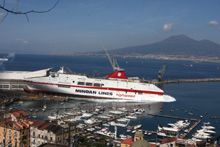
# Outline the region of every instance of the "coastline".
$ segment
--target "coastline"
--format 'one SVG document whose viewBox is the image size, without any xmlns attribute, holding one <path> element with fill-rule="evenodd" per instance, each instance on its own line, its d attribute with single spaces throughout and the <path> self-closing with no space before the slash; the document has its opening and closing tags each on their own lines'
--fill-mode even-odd
<svg viewBox="0 0 220 147">
<path fill-rule="evenodd" d="M 216 57 L 202 56 L 195 56 L 177 55 L 163 55 L 157 54 L 159 55 L 152 54 L 140 55 L 142 54 L 130 55 L 126 54 L 128 55 L 113 54 L 114 57 L 121 58 L 131 58 L 148 59 L 165 60 L 183 61 L 191 61 L 197 63 L 203 62 L 220 63 L 220 57 Z M 73 54 L 43 54 L 46 55 L 63 56 L 82 56 L 99 57 L 105 57 L 106 59 L 106 55 L 105 54 L 101 54 L 85 53 L 77 53 Z"/>
<path fill-rule="evenodd" d="M 196 63 L 205 62 L 216 63 L 220 63 L 220 57 L 218 56 L 202 56 L 184 55 L 176 55 L 158 54 L 124 54 L 118 53 L 120 54 L 112 54 L 112 56 L 119 58 L 132 58 L 147 59 L 164 60 L 182 61 L 191 61 Z M 36 55 L 43 55 L 60 56 L 81 56 L 98 57 L 102 57 L 106 58 L 106 54 L 104 53 L 35 53 L 15 53 L 13 54 Z M 6 53 L 0 53 L 1 54 L 8 54 Z"/>
</svg>

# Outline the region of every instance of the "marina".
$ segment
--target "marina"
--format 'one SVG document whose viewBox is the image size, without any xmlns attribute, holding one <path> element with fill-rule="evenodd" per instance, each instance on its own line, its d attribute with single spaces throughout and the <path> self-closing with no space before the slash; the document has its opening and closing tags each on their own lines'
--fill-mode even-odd
<svg viewBox="0 0 220 147">
<path fill-rule="evenodd" d="M 95 106 L 92 110 L 88 111 L 88 110 L 82 108 L 85 104 L 86 103 L 78 102 L 78 106 L 74 108 L 75 110 L 74 112 L 72 107 L 64 106 L 69 102 L 67 101 L 65 102 L 60 102 L 63 107 L 51 108 L 45 105 L 41 107 L 43 108 L 41 109 L 39 108 L 34 111 L 30 109 L 26 109 L 26 111 L 30 111 L 30 113 L 35 113 L 31 115 L 34 119 L 38 118 L 38 114 L 43 113 L 46 111 L 52 112 L 55 109 L 60 111 L 58 112 L 57 112 L 50 116 L 49 114 L 48 119 L 53 120 L 60 121 L 64 123 L 74 123 L 78 124 L 76 128 L 86 130 L 90 132 L 94 132 L 96 130 L 98 135 L 104 135 L 103 132 L 107 133 L 107 137 L 114 138 L 115 138 L 115 134 L 114 133 L 110 134 L 105 131 L 104 130 L 100 130 L 101 132 L 97 131 L 97 130 L 108 127 L 112 126 L 115 127 L 126 127 L 127 129 L 127 134 L 133 135 L 136 131 L 140 131 L 147 135 L 147 136 L 151 136 L 153 134 L 157 134 L 159 133 L 155 130 L 150 130 L 140 129 L 142 125 L 129 125 L 130 121 L 133 120 L 132 117 L 128 117 L 128 116 L 132 116 L 137 118 L 135 120 L 142 116 L 144 112 L 145 113 L 146 108 L 145 106 L 145 110 L 143 106 L 135 108 L 135 104 L 132 109 L 128 109 L 124 107 L 120 107 L 116 109 L 115 107 L 110 108 L 103 104 L 103 106 Z M 182 124 L 182 125 L 178 126 L 182 129 L 181 127 L 183 124 L 183 120 L 191 121 L 196 122 L 190 126 L 183 134 L 175 136 L 180 138 L 183 139 L 194 130 L 201 121 L 197 119 L 191 118 L 180 117 L 168 115 L 156 114 L 151 114 L 146 112 L 148 116 L 168 118 L 169 119 L 176 119 L 181 120 L 175 124 Z M 158 130 L 164 129 L 168 131 L 178 131 L 167 127 L 163 127 Z M 171 126 L 171 128 L 175 128 L 174 124 L 169 123 L 167 124 Z M 134 113 L 136 112 L 143 112 L 141 113 Z M 113 133 L 115 129 L 111 130 Z M 73 117 L 68 117 L 70 116 L 75 116 Z M 189 125 L 185 126 L 186 127 Z"/>
</svg>

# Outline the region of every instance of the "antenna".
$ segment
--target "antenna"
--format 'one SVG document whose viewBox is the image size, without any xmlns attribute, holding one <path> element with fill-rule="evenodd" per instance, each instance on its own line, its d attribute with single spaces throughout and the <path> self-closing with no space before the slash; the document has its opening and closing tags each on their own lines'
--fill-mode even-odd
<svg viewBox="0 0 220 147">
<path fill-rule="evenodd" d="M 108 51 L 105 46 L 103 46 L 107 56 L 111 64 L 114 71 L 121 71 L 125 70 L 120 68 L 118 63 L 117 62 L 116 58 L 114 57 L 111 59 L 110 55 Z"/>
</svg>

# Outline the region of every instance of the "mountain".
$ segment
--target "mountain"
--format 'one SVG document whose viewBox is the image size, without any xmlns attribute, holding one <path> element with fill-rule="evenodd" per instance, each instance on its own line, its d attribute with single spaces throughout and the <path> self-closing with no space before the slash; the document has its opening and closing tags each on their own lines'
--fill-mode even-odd
<svg viewBox="0 0 220 147">
<path fill-rule="evenodd" d="M 178 35 L 172 36 L 159 42 L 154 43 L 146 45 L 135 46 L 118 49 L 110 50 L 111 55 L 112 54 L 122 54 L 126 55 L 137 54 L 154 54 L 159 55 L 157 54 L 164 55 L 174 55 L 193 56 L 220 56 L 220 45 L 211 41 L 207 40 L 203 40 L 199 41 L 193 39 L 185 35 L 181 34 L 182 35 Z"/>
</svg>

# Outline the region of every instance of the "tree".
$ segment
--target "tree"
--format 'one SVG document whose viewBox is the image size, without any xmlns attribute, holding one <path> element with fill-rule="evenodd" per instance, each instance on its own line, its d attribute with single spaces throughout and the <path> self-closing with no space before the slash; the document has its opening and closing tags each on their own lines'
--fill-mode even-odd
<svg viewBox="0 0 220 147">
<path fill-rule="evenodd" d="M 0 5 L 0 9 L 6 12 L 5 16 L 3 16 L 3 20 L 4 19 L 6 18 L 8 14 L 21 15 L 25 15 L 27 19 L 27 21 L 29 21 L 28 14 L 31 13 L 46 13 L 50 11 L 55 8 L 57 4 L 58 4 L 60 0 L 57 0 L 55 4 L 50 9 L 43 11 L 38 11 L 34 10 L 24 11 L 25 12 L 21 11 L 15 11 L 12 9 L 11 11 L 10 9 L 6 7 L 5 2 L 6 4 L 5 0 L 2 0 L 2 3 Z M 16 0 L 16 3 L 18 3 L 18 0 Z M 2 14 L 0 12 L 0 18 Z M 0 19 L 1 21 L 1 17 Z"/>
</svg>

